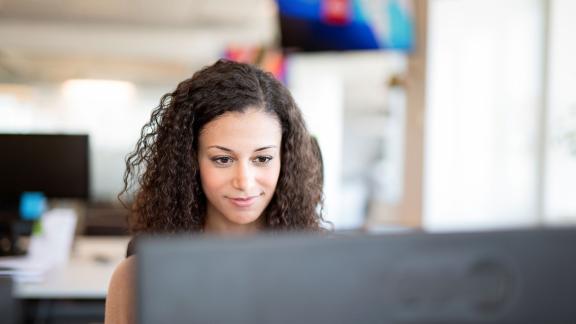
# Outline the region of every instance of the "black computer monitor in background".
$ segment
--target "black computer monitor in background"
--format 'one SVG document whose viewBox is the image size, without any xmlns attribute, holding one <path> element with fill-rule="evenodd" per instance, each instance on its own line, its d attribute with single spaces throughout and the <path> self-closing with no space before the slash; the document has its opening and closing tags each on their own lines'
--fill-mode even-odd
<svg viewBox="0 0 576 324">
<path fill-rule="evenodd" d="M 50 134 L 0 134 L 0 209 L 12 209 L 18 202 L 22 192 L 41 192 L 48 198 L 60 198 L 87 199 L 89 195 L 89 152 L 88 135 Z"/>
<path fill-rule="evenodd" d="M 21 195 L 25 192 L 41 192 L 47 199 L 87 199 L 89 195 L 89 156 L 88 135 L 40 134 L 0 134 L 0 239 L 3 243 L 0 247 L 0 255 L 18 255 L 26 253 L 26 248 L 21 246 L 19 238 L 31 234 L 33 221 L 21 219 L 19 207 Z"/>
</svg>

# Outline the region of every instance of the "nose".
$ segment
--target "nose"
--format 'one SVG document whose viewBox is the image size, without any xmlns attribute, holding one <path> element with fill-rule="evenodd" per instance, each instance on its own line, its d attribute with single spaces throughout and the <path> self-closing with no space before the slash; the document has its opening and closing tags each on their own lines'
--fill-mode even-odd
<svg viewBox="0 0 576 324">
<path fill-rule="evenodd" d="M 245 163 L 238 163 L 235 172 L 232 184 L 234 188 L 244 192 L 250 192 L 251 188 L 255 185 L 255 173 L 253 169 L 249 164 Z"/>
</svg>

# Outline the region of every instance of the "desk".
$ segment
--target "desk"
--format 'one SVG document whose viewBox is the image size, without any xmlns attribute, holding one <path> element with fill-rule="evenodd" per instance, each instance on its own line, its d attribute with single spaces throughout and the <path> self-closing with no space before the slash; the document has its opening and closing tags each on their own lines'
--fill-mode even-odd
<svg viewBox="0 0 576 324">
<path fill-rule="evenodd" d="M 15 295 L 21 299 L 105 299 L 110 278 L 116 266 L 124 259 L 129 238 L 125 237 L 77 237 L 74 243 L 70 260 L 67 264 L 50 270 L 46 275 L 43 281 L 39 283 L 24 283 L 16 284 Z"/>
<path fill-rule="evenodd" d="M 126 248 L 130 237 L 77 237 L 74 242 L 70 259 L 68 263 L 47 272 L 43 281 L 38 283 L 15 283 L 15 295 L 19 300 L 22 307 L 23 322 L 78 323 L 96 323 L 104 321 L 104 304 L 111 275 L 118 264 L 125 258 Z"/>
</svg>

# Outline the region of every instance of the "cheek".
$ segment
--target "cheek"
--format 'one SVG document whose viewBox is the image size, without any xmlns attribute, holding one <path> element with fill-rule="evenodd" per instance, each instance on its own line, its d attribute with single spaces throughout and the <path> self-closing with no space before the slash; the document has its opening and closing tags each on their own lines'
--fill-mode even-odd
<svg viewBox="0 0 576 324">
<path fill-rule="evenodd" d="M 275 188 L 277 184 L 279 178 L 280 170 L 280 165 L 279 163 L 268 169 L 264 170 L 264 171 L 261 175 L 261 183 L 267 187 L 270 188 Z"/>
<path fill-rule="evenodd" d="M 221 170 L 219 170 L 209 165 L 204 164 L 200 162 L 200 173 L 201 185 L 205 193 L 209 195 L 213 189 L 214 190 L 220 187 L 225 180 L 223 177 Z"/>
</svg>

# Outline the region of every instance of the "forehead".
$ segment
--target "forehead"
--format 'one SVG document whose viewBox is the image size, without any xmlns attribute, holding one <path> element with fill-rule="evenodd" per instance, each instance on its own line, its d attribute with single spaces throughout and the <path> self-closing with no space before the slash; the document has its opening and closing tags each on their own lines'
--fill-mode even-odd
<svg viewBox="0 0 576 324">
<path fill-rule="evenodd" d="M 199 138 L 199 143 L 201 148 L 213 145 L 230 146 L 231 149 L 238 148 L 253 148 L 271 145 L 279 145 L 281 140 L 281 127 L 279 122 L 276 117 L 259 109 L 250 108 L 242 112 L 228 112 L 206 124 L 200 133 Z"/>
</svg>

